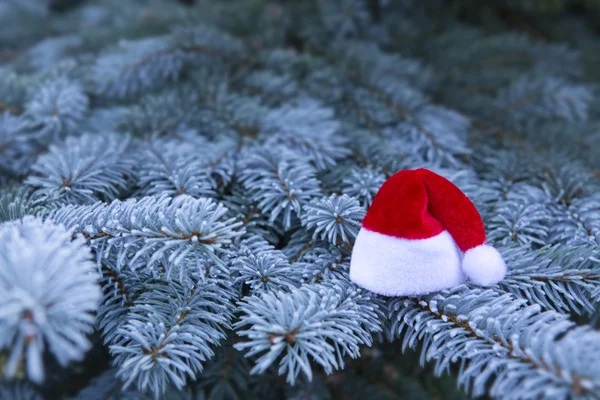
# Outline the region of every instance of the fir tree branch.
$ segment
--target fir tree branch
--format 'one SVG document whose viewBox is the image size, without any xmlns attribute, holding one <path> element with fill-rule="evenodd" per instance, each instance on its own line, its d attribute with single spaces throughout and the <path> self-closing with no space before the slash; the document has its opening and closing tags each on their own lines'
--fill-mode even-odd
<svg viewBox="0 0 600 400">
<path fill-rule="evenodd" d="M 475 289 L 458 288 L 453 290 L 420 298 L 394 299 L 390 305 L 390 318 L 395 321 L 392 330 L 402 337 L 404 347 L 416 347 L 418 337 L 423 340 L 422 361 L 434 359 L 437 374 L 448 370 L 450 363 L 463 359 L 466 363 L 459 373 L 459 384 L 470 389 L 475 396 L 484 392 L 486 383 L 491 380 L 490 394 L 501 394 L 506 398 L 526 397 L 535 398 L 543 394 L 548 386 L 541 384 L 537 387 L 524 389 L 514 384 L 529 379 L 544 380 L 546 385 L 554 384 L 557 393 L 594 395 L 594 389 L 599 383 L 587 369 L 586 365 L 568 361 L 564 357 L 576 359 L 578 354 L 563 355 L 561 347 L 570 345 L 570 336 L 599 335 L 587 328 L 573 328 L 574 324 L 561 315 L 553 312 L 541 312 L 537 306 L 524 307 L 522 302 L 513 300 L 509 295 Z M 556 353 L 546 352 L 547 346 L 554 346 Z M 579 351 L 598 351 L 595 347 Z M 534 332 L 538 335 L 537 339 L 531 339 Z"/>
</svg>

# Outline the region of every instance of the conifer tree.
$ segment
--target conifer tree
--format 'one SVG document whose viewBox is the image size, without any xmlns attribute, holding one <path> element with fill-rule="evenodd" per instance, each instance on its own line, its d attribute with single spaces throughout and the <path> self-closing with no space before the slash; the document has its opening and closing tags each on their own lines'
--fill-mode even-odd
<svg viewBox="0 0 600 400">
<path fill-rule="evenodd" d="M 562 12 L 585 7 L 592 16 L 595 2 L 565 1 L 514 2 L 342 0 L 280 1 L 254 0 L 136 1 L 0 0 L 0 399 L 279 399 L 488 397 L 502 399 L 596 399 L 600 398 L 600 120 L 597 85 L 600 43 L 593 35 L 594 17 Z M 507 260 L 507 278 L 485 290 L 470 283 L 424 296 L 386 297 L 369 292 L 350 282 L 348 271 L 354 242 L 363 218 L 382 182 L 401 169 L 426 167 L 450 179 L 471 198 L 482 215 L 489 240 Z"/>
</svg>

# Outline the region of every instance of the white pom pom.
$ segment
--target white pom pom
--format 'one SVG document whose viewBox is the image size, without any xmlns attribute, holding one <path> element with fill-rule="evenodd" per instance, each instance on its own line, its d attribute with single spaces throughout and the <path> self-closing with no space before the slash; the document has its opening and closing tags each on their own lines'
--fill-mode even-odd
<svg viewBox="0 0 600 400">
<path fill-rule="evenodd" d="M 490 286 L 497 283 L 503 279 L 506 273 L 506 265 L 499 252 L 491 246 L 485 244 L 473 248 L 466 251 L 462 263 L 462 269 L 464 274 L 475 284 L 483 286 Z"/>
</svg>

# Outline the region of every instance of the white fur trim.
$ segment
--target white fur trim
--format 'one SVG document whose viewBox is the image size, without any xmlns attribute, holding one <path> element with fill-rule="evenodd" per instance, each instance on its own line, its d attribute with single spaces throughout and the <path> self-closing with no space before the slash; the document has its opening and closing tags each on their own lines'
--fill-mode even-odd
<svg viewBox="0 0 600 400">
<path fill-rule="evenodd" d="M 506 274 L 506 265 L 499 252 L 491 246 L 484 244 L 470 249 L 465 253 L 463 261 L 463 271 L 470 280 L 477 285 L 486 286 L 490 286 L 495 284 L 502 280 Z"/>
<path fill-rule="evenodd" d="M 431 238 L 416 240 L 405 239 L 388 236 L 361 228 L 355 243 L 352 256 L 350 270 L 350 277 L 353 282 L 373 292 L 388 296 L 395 296 L 424 294 L 459 285 L 466 280 L 461 268 L 461 253 L 450 234 L 445 231 Z"/>
</svg>

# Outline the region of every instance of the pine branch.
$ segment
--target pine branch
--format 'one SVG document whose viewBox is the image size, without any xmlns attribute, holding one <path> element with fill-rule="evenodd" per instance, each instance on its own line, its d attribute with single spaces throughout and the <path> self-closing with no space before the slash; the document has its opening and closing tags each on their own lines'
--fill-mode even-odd
<svg viewBox="0 0 600 400">
<path fill-rule="evenodd" d="M 419 338 L 423 341 L 422 361 L 434 360 L 437 375 L 447 371 L 451 363 L 459 361 L 464 362 L 459 373 L 459 385 L 469 389 L 474 396 L 484 393 L 487 383 L 491 382 L 490 395 L 500 395 L 504 398 L 535 398 L 552 393 L 561 396 L 586 394 L 593 397 L 599 380 L 588 370 L 589 364 L 581 358 L 581 354 L 564 354 L 565 347 L 570 347 L 573 340 L 598 336 L 598 333 L 588 328 L 576 328 L 563 315 L 551 312 L 541 312 L 538 306 L 523 307 L 523 302 L 490 290 L 459 288 L 454 290 L 424 297 L 392 300 L 390 304 L 390 317 L 394 322 L 392 330 L 403 339 L 403 347 L 415 347 Z M 598 351 L 597 347 L 577 350 L 581 352 Z M 534 387 L 522 384 L 533 381 L 539 382 Z"/>
<path fill-rule="evenodd" d="M 592 246 L 586 246 L 564 249 L 560 246 L 542 248 L 534 252 L 518 247 L 508 248 L 503 252 L 510 266 L 506 280 L 502 282 L 500 286 L 518 297 L 526 299 L 531 304 L 540 304 L 546 308 L 560 312 L 593 313 L 598 306 L 592 295 L 600 285 L 600 256 L 596 247 Z"/>
<path fill-rule="evenodd" d="M 164 393 L 169 382 L 180 389 L 185 385 L 186 377 L 194 378 L 196 373 L 202 372 L 202 364 L 215 353 L 210 348 L 226 337 L 223 329 L 227 329 L 231 316 L 230 302 L 233 294 L 223 283 L 205 281 L 189 288 L 180 286 L 172 282 L 165 286 L 163 282 L 153 283 L 153 290 L 142 295 L 135 306 L 130 310 L 128 321 L 118 329 L 118 333 L 110 347 L 112 353 L 115 357 L 115 362 L 120 368 L 116 375 L 125 379 L 125 389 L 136 380 L 138 390 L 146 391 L 149 387 L 154 394 Z"/>
<path fill-rule="evenodd" d="M 322 366 L 327 373 L 343 367 L 342 356 L 347 354 L 354 358 L 359 356 L 360 345 L 364 344 L 371 345 L 371 333 L 379 331 L 378 314 L 375 309 L 369 310 L 364 314 L 353 312 L 358 311 L 362 294 L 358 291 L 352 291 L 342 297 L 333 289 L 326 287 L 322 289 L 304 286 L 287 294 L 281 292 L 249 297 L 240 303 L 241 319 L 234 326 L 239 335 L 248 337 L 248 341 L 239 342 L 234 346 L 239 350 L 247 350 L 247 357 L 262 354 L 256 361 L 252 373 L 263 372 L 273 363 L 279 361 L 279 374 L 286 374 L 288 383 L 294 383 L 300 373 L 311 380 L 313 374 L 308 357 Z"/>
<path fill-rule="evenodd" d="M 114 268 L 119 270 L 125 265 L 129 268 L 153 271 L 163 262 L 168 266 L 167 276 L 178 272 L 180 279 L 190 278 L 198 274 L 204 276 L 203 265 L 215 262 L 218 269 L 224 269 L 224 263 L 219 257 L 229 254 L 228 247 L 234 238 L 243 233 L 237 229 L 242 224 L 233 218 L 223 219 L 227 211 L 223 206 L 209 199 L 194 199 L 189 196 L 180 196 L 173 199 L 166 197 L 145 197 L 138 201 L 132 199 L 124 202 L 114 201 L 108 205 L 98 203 L 90 206 L 66 206 L 50 214 L 50 219 L 67 224 L 86 237 L 95 251 L 99 263 L 105 255 L 114 256 Z"/>
<path fill-rule="evenodd" d="M 86 336 L 91 331 L 94 318 L 92 314 L 97 310 L 100 292 L 90 253 L 82 240 L 72 241 L 72 234 L 62 226 L 28 216 L 19 221 L 5 223 L 0 226 L 0 282 L 2 296 L 5 300 L 0 308 L 0 348 L 10 348 L 10 356 L 4 368 L 6 377 L 14 376 L 23 356 L 26 360 L 27 377 L 33 382 L 40 383 L 44 380 L 43 354 L 47 345 L 50 352 L 63 367 L 71 361 L 82 359 L 90 344 Z"/>
</svg>

